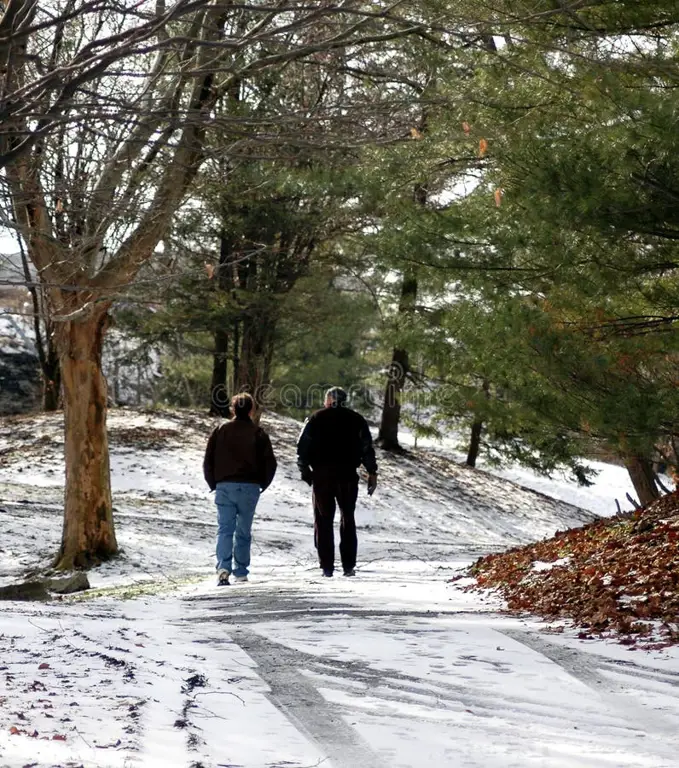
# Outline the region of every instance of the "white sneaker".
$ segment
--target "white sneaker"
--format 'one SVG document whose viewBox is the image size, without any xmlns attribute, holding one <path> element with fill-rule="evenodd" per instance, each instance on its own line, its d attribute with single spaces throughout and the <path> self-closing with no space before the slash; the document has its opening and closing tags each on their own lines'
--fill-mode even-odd
<svg viewBox="0 0 679 768">
<path fill-rule="evenodd" d="M 229 585 L 229 571 L 223 569 L 219 570 L 217 575 L 218 579 L 217 586 L 222 586 Z"/>
<path fill-rule="evenodd" d="M 248 582 L 248 576 L 246 575 L 235 575 L 234 574 L 233 579 L 235 583 L 241 583 Z"/>
</svg>

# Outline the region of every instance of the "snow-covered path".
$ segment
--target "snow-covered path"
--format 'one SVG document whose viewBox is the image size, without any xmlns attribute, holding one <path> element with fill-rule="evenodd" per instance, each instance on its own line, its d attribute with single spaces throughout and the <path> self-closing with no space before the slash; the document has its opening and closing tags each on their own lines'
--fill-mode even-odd
<svg viewBox="0 0 679 768">
<path fill-rule="evenodd" d="M 357 578 L 321 579 L 313 551 L 308 488 L 297 479 L 293 456 L 295 424 L 280 418 L 269 422 L 281 463 L 278 477 L 257 511 L 251 582 L 217 589 L 212 569 L 215 516 L 199 472 L 209 421 L 193 416 L 112 413 L 116 521 L 125 557 L 91 573 L 92 584 L 112 591 L 96 600 L 33 605 L 4 603 L 0 612 L 0 768 L 21 768 L 312 768 L 540 767 L 545 768 L 677 768 L 679 760 L 679 651 L 634 652 L 612 642 L 579 640 L 572 631 L 554 635 L 537 621 L 504 615 L 500 603 L 447 580 L 478 553 L 535 539 L 590 519 L 590 514 L 484 473 L 462 469 L 439 455 L 414 453 L 400 458 L 381 457 L 380 487 L 372 500 L 361 495 L 358 516 L 360 546 Z M 57 420 L 12 421 L 0 435 L 9 449 L 0 468 L 0 580 L 10 580 L 57 544 L 60 521 L 60 446 Z M 175 588 L 172 594 L 123 600 L 117 586 L 160 580 Z"/>
<path fill-rule="evenodd" d="M 585 643 L 567 635 L 546 635 L 535 622 L 501 616 L 493 604 L 442 582 L 433 572 L 384 563 L 363 570 L 356 579 L 323 580 L 301 568 L 278 571 L 247 585 L 216 588 L 209 581 L 185 590 L 181 596 L 66 606 L 57 614 L 49 606 L 2 614 L 0 636 L 24 637 L 30 653 L 19 657 L 18 639 L 0 665 L 8 684 L 0 699 L 0 714 L 28 733 L 0 733 L 0 766 L 58 766 L 230 768 L 423 768 L 430 766 L 497 768 L 536 766 L 543 768 L 674 768 L 679 762 L 679 654 L 643 654 L 600 642 Z M 66 740 L 48 740 L 54 729 Z M 31 738 L 32 728 L 48 739 Z"/>
<path fill-rule="evenodd" d="M 226 629 L 224 641 L 246 652 L 269 689 L 267 696 L 336 768 L 377 767 L 464 766 L 508 768 L 512 766 L 649 766 L 676 766 L 679 741 L 679 665 L 668 660 L 643 657 L 597 643 L 598 656 L 579 643 L 537 633 L 536 626 L 498 615 L 462 590 L 442 589 L 430 573 L 394 571 L 381 567 L 364 571 L 357 581 L 299 583 L 294 576 L 244 588 L 215 591 L 187 601 L 185 620 L 193 631 L 214 638 Z M 226 763 L 250 765 L 231 758 Z"/>
</svg>

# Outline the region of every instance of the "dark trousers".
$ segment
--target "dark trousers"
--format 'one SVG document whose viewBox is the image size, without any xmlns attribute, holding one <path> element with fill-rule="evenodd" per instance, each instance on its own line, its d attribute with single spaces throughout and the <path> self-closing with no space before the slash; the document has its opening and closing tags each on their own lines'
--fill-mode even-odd
<svg viewBox="0 0 679 768">
<path fill-rule="evenodd" d="M 333 571 L 335 554 L 334 541 L 334 517 L 337 504 L 340 510 L 340 554 L 344 571 L 355 568 L 357 551 L 357 538 L 355 520 L 355 509 L 358 492 L 358 475 L 354 469 L 331 467 L 315 467 L 313 471 L 313 495 L 315 543 L 318 553 L 320 566 L 325 570 Z"/>
</svg>

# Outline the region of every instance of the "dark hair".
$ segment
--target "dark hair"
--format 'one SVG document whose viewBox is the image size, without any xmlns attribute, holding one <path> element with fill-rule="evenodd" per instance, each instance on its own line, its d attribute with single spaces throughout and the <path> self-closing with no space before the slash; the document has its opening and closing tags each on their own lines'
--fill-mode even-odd
<svg viewBox="0 0 679 768">
<path fill-rule="evenodd" d="M 239 393 L 232 398 L 231 403 L 231 407 L 234 414 L 235 418 L 245 418 L 249 416 L 255 405 L 253 397 L 247 393 Z"/>
<path fill-rule="evenodd" d="M 331 387 L 325 394 L 325 401 L 330 400 L 333 407 L 342 407 L 346 402 L 348 397 L 346 391 L 340 387 Z"/>
</svg>

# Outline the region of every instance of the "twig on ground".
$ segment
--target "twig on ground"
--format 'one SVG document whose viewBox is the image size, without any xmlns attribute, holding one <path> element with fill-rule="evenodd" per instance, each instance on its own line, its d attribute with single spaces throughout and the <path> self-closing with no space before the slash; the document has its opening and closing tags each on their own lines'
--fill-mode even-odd
<svg viewBox="0 0 679 768">
<path fill-rule="evenodd" d="M 48 633 L 52 631 L 52 630 L 39 626 L 39 625 L 29 618 L 27 620 L 29 624 L 30 624 L 39 630 Z"/>
<path fill-rule="evenodd" d="M 672 492 L 672 491 L 667 488 L 663 483 L 660 478 L 657 472 L 654 476 L 655 480 L 657 484 L 664 493 L 668 494 Z"/>
<path fill-rule="evenodd" d="M 399 548 L 402 552 L 412 558 L 424 563 L 428 566 L 434 570 L 438 570 L 439 566 L 433 566 L 430 562 L 419 556 L 407 550 L 401 545 Z"/>
<path fill-rule="evenodd" d="M 625 494 L 627 498 L 634 507 L 638 510 L 642 508 L 640 504 L 628 493 Z"/>
<path fill-rule="evenodd" d="M 75 731 L 85 744 L 88 748 L 92 749 L 92 744 L 89 743 L 82 734 L 76 726 L 73 727 Z"/>
<path fill-rule="evenodd" d="M 234 693 L 230 691 L 208 691 L 206 692 L 201 692 L 197 693 L 193 696 L 194 702 L 199 696 L 216 695 L 227 695 L 232 696 L 236 698 L 245 706 L 245 701 L 241 697 Z"/>
</svg>

